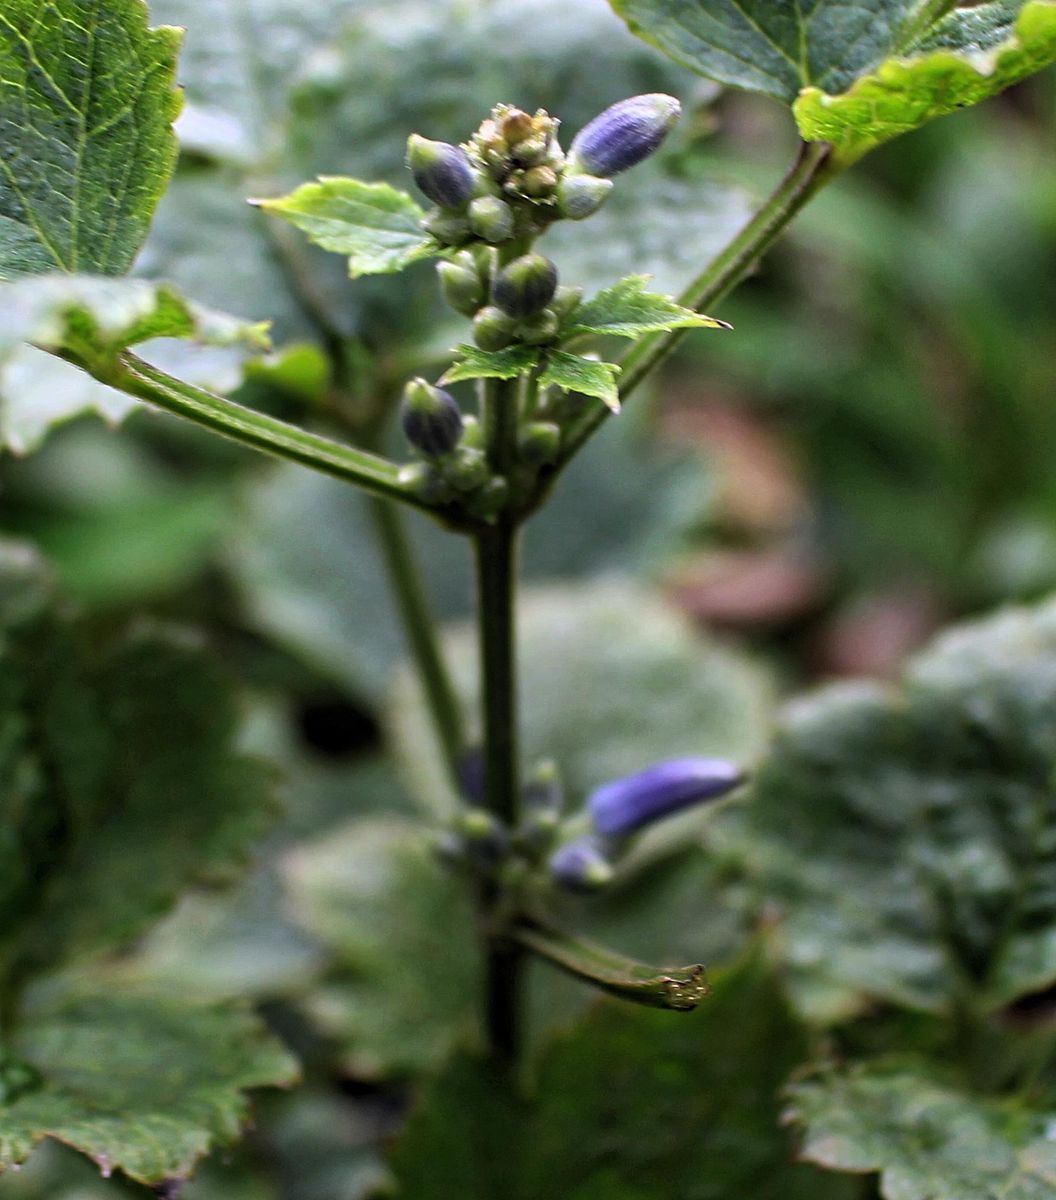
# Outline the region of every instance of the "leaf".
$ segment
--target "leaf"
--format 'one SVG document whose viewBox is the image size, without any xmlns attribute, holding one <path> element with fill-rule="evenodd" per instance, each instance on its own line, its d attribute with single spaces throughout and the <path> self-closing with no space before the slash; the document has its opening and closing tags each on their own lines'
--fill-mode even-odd
<svg viewBox="0 0 1056 1200">
<path fill-rule="evenodd" d="M 725 322 L 696 313 L 679 305 L 669 297 L 648 292 L 644 288 L 650 277 L 644 275 L 626 277 L 581 305 L 572 315 L 569 328 L 563 331 L 564 338 L 593 333 L 631 338 L 637 338 L 648 333 L 695 327 L 728 329 L 733 328 Z"/>
<path fill-rule="evenodd" d="M 720 83 L 767 94 L 791 104 L 802 88 L 813 86 L 833 94 L 845 90 L 855 79 L 904 47 L 920 32 L 921 21 L 940 7 L 925 0 L 860 0 L 852 5 L 844 0 L 678 0 L 611 0 L 612 7 L 628 24 L 631 31 L 682 64 Z M 948 0 L 946 10 L 956 1 Z"/>
<path fill-rule="evenodd" d="M 688 1200 L 722 1200 L 750 1196 L 755 1200 L 842 1200 L 855 1194 L 849 1181 L 789 1163 L 789 1147 L 778 1125 L 777 1090 L 805 1051 L 804 1038 L 771 982 L 754 961 L 717 981 L 714 994 L 694 1013 L 680 1015 L 603 1002 L 543 1053 L 530 1103 L 511 1101 L 508 1083 L 468 1056 L 459 1057 L 426 1091 L 394 1153 L 393 1167 L 404 1194 L 425 1200 L 458 1196 L 470 1200 L 491 1200 L 499 1194 L 515 1200 L 602 1200 L 644 1200 L 663 1195 Z"/>
<path fill-rule="evenodd" d="M 155 207 L 176 163 L 176 140 L 171 128 L 182 103 L 174 82 L 180 32 L 172 28 L 148 29 L 146 5 L 140 0 L 53 0 L 44 7 L 32 0 L 6 0 L 0 26 L 0 279 L 58 269 L 111 275 L 126 272 L 145 237 Z"/>
<path fill-rule="evenodd" d="M 225 882 L 245 862 L 246 848 L 272 820 L 270 772 L 232 748 L 238 713 L 227 681 L 186 637 L 147 628 L 100 644 L 67 618 L 39 560 L 23 544 L 0 543 L 0 813 L 6 833 L 0 854 L 0 963 L 16 979 L 110 949 L 133 938 L 172 906 L 180 892 L 193 884 Z"/>
<path fill-rule="evenodd" d="M 465 883 L 444 869 L 420 829 L 403 820 L 357 820 L 290 854 L 284 870 L 296 919 L 337 955 L 338 973 L 309 997 L 307 1009 L 323 1031 L 339 1038 L 344 1063 L 359 1078 L 407 1074 L 438 1067 L 454 1044 L 472 1031 L 475 1000 L 480 985 L 473 916 Z"/>
<path fill-rule="evenodd" d="M 1054 1114 L 1033 1113 L 960 1093 L 909 1070 L 875 1064 L 842 1071 L 827 1071 L 790 1089 L 788 1119 L 804 1132 L 802 1157 L 830 1169 L 855 1172 L 881 1172 L 881 1194 L 888 1200 L 1035 1200 L 1043 1200 L 1056 1190 L 1056 1144 L 1048 1134 Z"/>
<path fill-rule="evenodd" d="M 615 364 L 597 361 L 564 351 L 550 351 L 547 355 L 545 369 L 539 381 L 540 388 L 555 386 L 582 395 L 601 399 L 613 412 L 620 412 L 620 402 L 616 379 L 621 369 Z"/>
<path fill-rule="evenodd" d="M 781 912 L 783 948 L 800 1001 L 816 1016 L 834 1019 L 855 1011 L 866 998 L 879 998 L 916 1009 L 948 1013 L 966 988 L 980 1010 L 994 1010 L 1056 981 L 1056 940 L 1053 936 L 1053 854 L 1056 842 L 1056 605 L 1015 610 L 947 634 L 908 667 L 902 688 L 894 693 L 866 683 L 829 688 L 794 704 L 746 807 L 733 817 L 732 837 L 772 911 Z"/>
<path fill-rule="evenodd" d="M 248 1114 L 246 1089 L 293 1084 L 299 1074 L 295 1061 L 256 1019 L 238 1010 L 193 1005 L 147 994 L 84 994 L 71 996 L 38 1010 L 16 1030 L 10 1050 L 39 1074 L 39 1083 L 0 1108 L 0 1169 L 23 1163 L 39 1141 L 50 1137 L 74 1147 L 95 1160 L 105 1176 L 118 1169 L 144 1184 L 183 1179 L 213 1146 L 235 1140 Z"/>
<path fill-rule="evenodd" d="M 856 81 L 845 93 L 834 97 L 814 87 L 804 90 L 793 107 L 804 140 L 833 142 L 842 163 L 849 163 L 884 142 L 936 118 L 984 100 L 1056 61 L 1056 4 L 1050 0 L 996 0 L 992 3 L 955 10 L 922 41 L 902 56 L 888 60 Z M 1018 12 L 1014 25 L 1009 18 Z"/>
<path fill-rule="evenodd" d="M 348 256 L 350 277 L 397 272 L 416 261 L 435 256 L 442 247 L 423 233 L 421 223 L 425 213 L 409 195 L 384 183 L 365 183 L 350 178 L 322 177 L 317 182 L 302 185 L 287 197 L 253 202 L 267 212 L 285 219 L 307 233 L 312 243 L 328 251 Z"/>
<path fill-rule="evenodd" d="M 458 359 L 444 374 L 439 383 L 448 384 L 474 379 L 489 378 L 508 380 L 530 372 L 538 365 L 541 351 L 531 346 L 515 345 L 501 351 L 486 351 L 472 345 L 464 344 L 457 348 Z"/>
</svg>

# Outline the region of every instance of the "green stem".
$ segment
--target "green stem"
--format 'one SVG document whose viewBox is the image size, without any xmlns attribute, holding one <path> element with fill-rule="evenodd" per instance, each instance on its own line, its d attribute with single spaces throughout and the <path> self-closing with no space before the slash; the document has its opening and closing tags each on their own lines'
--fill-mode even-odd
<svg viewBox="0 0 1056 1200">
<path fill-rule="evenodd" d="M 118 371 L 109 374 L 102 381 L 140 399 L 208 428 L 244 445 L 312 468 L 358 486 L 375 495 L 388 497 L 431 512 L 432 506 L 399 480 L 399 467 L 385 459 L 323 437 L 237 404 L 223 397 L 169 375 L 131 354 L 124 354 Z"/>
<path fill-rule="evenodd" d="M 825 143 L 802 143 L 797 160 L 767 201 L 744 228 L 708 265 L 678 299 L 686 307 L 701 311 L 719 301 L 747 275 L 759 258 L 774 242 L 791 220 L 837 171 L 831 160 L 831 148 Z M 674 348 L 687 330 L 675 330 L 643 339 L 621 360 L 620 399 L 625 400 Z M 559 468 L 569 461 L 609 415 L 609 409 L 599 401 L 588 402 L 567 428 Z"/>
<path fill-rule="evenodd" d="M 401 513 L 390 501 L 374 495 L 368 502 L 378 544 L 385 561 L 405 635 L 419 675 L 450 778 L 457 791 L 461 791 L 460 768 L 465 742 L 461 705 L 445 663 L 426 594 Z"/>
<path fill-rule="evenodd" d="M 484 766 L 484 806 L 510 828 L 517 823 L 520 797 L 519 728 L 516 665 L 516 591 L 519 530 L 515 519 L 507 512 L 475 535 Z M 497 898 L 494 888 L 485 888 L 480 898 L 487 942 L 485 966 L 485 1021 L 490 1048 L 496 1060 L 513 1066 L 520 1048 L 520 985 L 523 973 L 522 951 L 504 931 L 487 928 Z M 481 412 L 490 464 L 497 473 L 506 473 L 513 460 L 517 427 L 516 401 L 509 386 L 485 380 L 481 387 Z"/>
</svg>

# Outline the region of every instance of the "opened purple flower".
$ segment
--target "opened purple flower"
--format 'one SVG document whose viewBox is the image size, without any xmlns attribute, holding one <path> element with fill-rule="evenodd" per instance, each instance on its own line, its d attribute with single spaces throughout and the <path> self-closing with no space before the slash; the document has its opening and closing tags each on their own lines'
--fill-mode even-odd
<svg viewBox="0 0 1056 1200">
<path fill-rule="evenodd" d="M 715 759 L 691 758 L 661 762 L 638 773 L 604 785 L 593 792 L 587 802 L 595 829 L 603 836 L 618 837 L 631 834 L 656 821 L 696 804 L 723 796 L 743 782 L 744 776 L 739 767 L 725 760 Z"/>
</svg>

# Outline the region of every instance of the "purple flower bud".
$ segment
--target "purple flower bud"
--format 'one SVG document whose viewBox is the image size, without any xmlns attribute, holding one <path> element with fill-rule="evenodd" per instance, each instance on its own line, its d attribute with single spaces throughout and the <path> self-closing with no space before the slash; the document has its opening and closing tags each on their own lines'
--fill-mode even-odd
<svg viewBox="0 0 1056 1200">
<path fill-rule="evenodd" d="M 493 289 L 494 303 L 508 315 L 518 318 L 530 317 L 544 309 L 554 297 L 558 282 L 557 268 L 551 261 L 538 254 L 532 253 L 516 258 L 500 271 L 494 280 Z"/>
<path fill-rule="evenodd" d="M 458 444 L 462 431 L 462 417 L 456 401 L 449 393 L 420 379 L 414 379 L 405 389 L 400 412 L 402 428 L 409 442 L 426 458 L 436 458 L 450 453 Z"/>
<path fill-rule="evenodd" d="M 467 206 L 474 193 L 476 181 L 468 156 L 462 149 L 448 143 L 433 141 L 415 134 L 408 139 L 407 164 L 418 187 L 428 199 L 444 208 L 459 209 Z"/>
<path fill-rule="evenodd" d="M 601 889 L 611 881 L 614 872 L 611 864 L 605 856 L 603 848 L 596 838 L 587 836 L 577 839 L 559 848 L 549 859 L 550 876 L 564 889 L 579 893 L 587 893 Z"/>
<path fill-rule="evenodd" d="M 680 115 L 681 107 L 675 98 L 662 94 L 649 94 L 630 98 L 613 105 L 598 116 L 579 132 L 570 149 L 570 158 L 574 169 L 593 176 L 607 178 L 629 169 L 651 155 L 660 145 Z"/>
<path fill-rule="evenodd" d="M 682 759 L 662 762 L 633 775 L 609 783 L 595 790 L 588 799 L 588 806 L 595 829 L 603 836 L 618 837 L 631 834 L 653 822 L 690 806 L 722 796 L 742 783 L 745 776 L 735 764 L 719 759 Z"/>
</svg>

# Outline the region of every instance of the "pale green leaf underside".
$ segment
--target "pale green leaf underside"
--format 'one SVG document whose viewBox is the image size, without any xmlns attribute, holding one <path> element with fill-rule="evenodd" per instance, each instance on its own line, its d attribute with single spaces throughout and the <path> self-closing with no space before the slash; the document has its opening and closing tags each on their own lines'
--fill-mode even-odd
<svg viewBox="0 0 1056 1200">
<path fill-rule="evenodd" d="M 325 250 L 348 256 L 350 275 L 354 278 L 364 275 L 397 272 L 416 261 L 434 256 L 442 248 L 422 232 L 421 222 L 425 214 L 410 196 L 384 183 L 365 183 L 354 179 L 322 176 L 318 181 L 302 185 L 287 197 L 255 201 L 261 208 L 292 223 L 306 233 L 311 241 Z"/>
<path fill-rule="evenodd" d="M 583 334 L 594 334 L 635 338 L 651 333 L 683 328 L 731 328 L 725 322 L 693 312 L 666 296 L 645 291 L 649 277 L 644 275 L 626 277 L 582 304 L 573 314 L 563 336 L 572 337 Z"/>
<path fill-rule="evenodd" d="M 802 1157 L 828 1168 L 851 1172 L 881 1172 L 881 1191 L 886 1200 L 1047 1200 L 1056 1193 L 1056 1144 L 1044 1131 L 1055 1115 L 1002 1109 L 998 1105 L 946 1088 L 910 1071 L 871 1066 L 840 1073 L 833 1071 L 792 1088 L 789 1117 L 803 1132 Z"/>
<path fill-rule="evenodd" d="M 545 369 L 538 382 L 541 388 L 553 386 L 582 395 L 600 399 L 615 413 L 620 409 L 619 393 L 616 381 L 620 371 L 619 365 L 586 358 L 566 351 L 550 351 L 547 356 Z"/>
<path fill-rule="evenodd" d="M 842 95 L 832 96 L 817 88 L 807 88 L 794 103 L 794 115 L 805 140 L 833 142 L 840 160 L 848 164 L 881 143 L 958 109 L 974 105 L 1056 61 L 1056 4 L 1051 0 L 1031 0 L 1026 4 L 1000 2 L 953 13 L 918 48 L 910 56 L 890 59 L 857 81 Z M 1013 26 L 1008 14 L 1020 11 Z"/>
<path fill-rule="evenodd" d="M 146 234 L 154 208 L 165 189 L 176 161 L 176 140 L 171 127 L 181 107 L 174 77 L 180 34 L 171 28 L 149 29 L 147 7 L 142 0 L 6 0 L 0 13 L 0 278 L 55 269 L 120 274 L 128 269 Z"/>
<path fill-rule="evenodd" d="M 55 1138 L 92 1157 L 106 1174 L 117 1169 L 146 1184 L 186 1177 L 205 1153 L 238 1137 L 249 1113 L 246 1089 L 294 1084 L 298 1071 L 295 1061 L 255 1018 L 237 1009 L 188 1005 L 154 994 L 79 995 L 34 1014 L 16 1031 L 11 1051 L 39 1072 L 41 1084 L 0 1109 L 0 1170 L 22 1163 L 42 1139 Z"/>
<path fill-rule="evenodd" d="M 942 9 L 934 0 L 610 0 L 615 11 L 626 20 L 632 31 L 677 61 L 718 82 L 763 93 L 791 103 L 803 87 L 815 86 L 833 94 L 844 90 L 859 76 L 912 41 L 924 16 Z"/>
<path fill-rule="evenodd" d="M 540 350 L 522 345 L 515 345 L 501 351 L 486 351 L 465 343 L 457 348 L 458 359 L 445 373 L 440 382 L 447 384 L 474 379 L 491 378 L 502 380 L 513 379 L 534 369 L 540 358 Z"/>
<path fill-rule="evenodd" d="M 995 1009 L 1056 981 L 1056 789 L 1056 604 L 1017 611 L 949 633 L 909 666 L 902 690 L 890 693 L 873 684 L 835 686 L 794 704 L 741 818 L 731 811 L 732 835 L 773 910 L 781 913 L 789 976 L 803 1003 L 819 1017 L 840 1017 L 871 996 L 929 1011 L 950 1011 L 967 979 L 980 1007 Z"/>
</svg>

